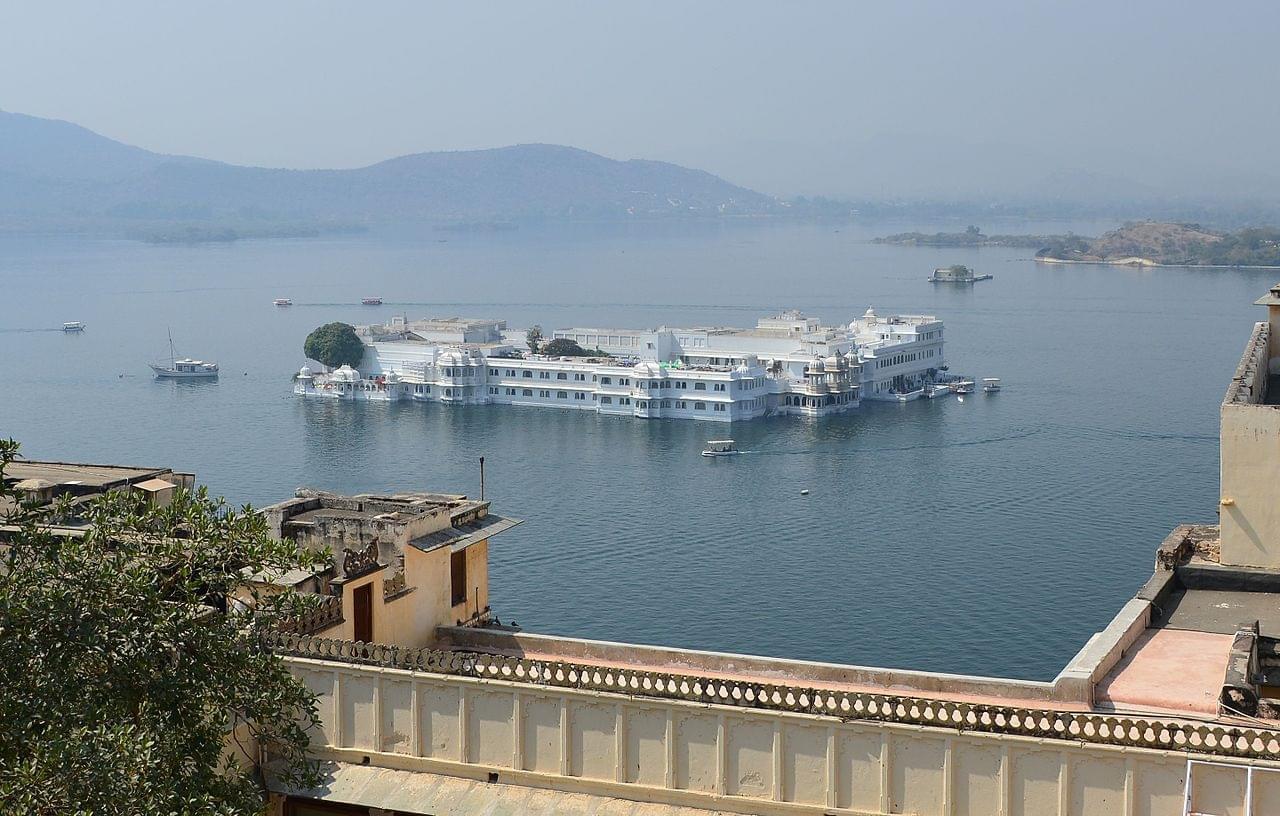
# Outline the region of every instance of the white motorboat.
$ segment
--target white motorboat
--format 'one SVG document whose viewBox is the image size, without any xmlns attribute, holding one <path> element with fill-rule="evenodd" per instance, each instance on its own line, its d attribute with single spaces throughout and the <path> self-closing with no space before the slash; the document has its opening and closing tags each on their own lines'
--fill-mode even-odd
<svg viewBox="0 0 1280 816">
<path fill-rule="evenodd" d="M 84 323 L 80 321 L 72 321 L 62 323 L 62 330 L 67 333 L 82 332 L 85 328 Z"/>
<path fill-rule="evenodd" d="M 273 300 L 273 305 L 280 307 L 292 306 L 292 300 L 288 298 L 277 298 Z"/>
<path fill-rule="evenodd" d="M 953 393 L 953 388 L 951 383 L 935 383 L 927 386 L 925 390 L 925 396 L 930 399 L 947 396 Z"/>
<path fill-rule="evenodd" d="M 701 452 L 701 456 L 714 457 L 736 455 L 741 453 L 735 446 L 734 440 L 729 439 L 727 440 L 711 440 L 707 442 L 707 447 Z"/>
<path fill-rule="evenodd" d="M 989 393 L 999 392 L 1001 389 L 1001 383 L 999 378 L 983 378 L 982 382 L 983 384 L 983 391 Z"/>
<path fill-rule="evenodd" d="M 953 389 L 955 393 L 960 395 L 971 394 L 975 392 L 976 383 L 971 380 L 959 380 L 953 384 Z"/>
<path fill-rule="evenodd" d="M 383 301 L 381 297 L 366 297 L 361 300 L 362 305 L 382 305 Z"/>
<path fill-rule="evenodd" d="M 187 358 L 172 360 L 168 367 L 161 364 L 149 364 L 157 378 L 178 379 L 212 379 L 220 376 L 217 362 L 210 362 Z"/>
<path fill-rule="evenodd" d="M 920 388 L 912 391 L 903 391 L 895 392 L 894 396 L 898 402 L 904 403 L 918 399 L 925 394 L 925 388 Z"/>
<path fill-rule="evenodd" d="M 157 363 L 149 363 L 149 367 L 153 370 L 157 378 L 172 379 L 213 379 L 219 376 L 218 363 L 189 358 L 176 358 L 173 349 L 172 335 L 170 331 L 169 340 L 171 355 L 169 364 Z"/>
</svg>

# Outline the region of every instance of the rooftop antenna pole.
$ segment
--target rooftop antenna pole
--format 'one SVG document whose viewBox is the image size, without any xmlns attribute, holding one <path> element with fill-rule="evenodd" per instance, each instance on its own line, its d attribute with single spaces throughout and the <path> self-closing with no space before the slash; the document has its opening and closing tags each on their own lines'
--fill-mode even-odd
<svg viewBox="0 0 1280 816">
<path fill-rule="evenodd" d="M 481 456 L 479 459 L 480 473 L 480 500 L 484 502 L 485 494 L 485 477 L 484 473 L 485 457 Z"/>
</svg>

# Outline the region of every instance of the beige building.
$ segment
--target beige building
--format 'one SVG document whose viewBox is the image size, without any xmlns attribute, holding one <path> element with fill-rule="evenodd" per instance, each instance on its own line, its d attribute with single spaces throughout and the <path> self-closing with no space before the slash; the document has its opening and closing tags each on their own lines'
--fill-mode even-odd
<svg viewBox="0 0 1280 816">
<path fill-rule="evenodd" d="M 330 611 L 305 628 L 328 638 L 417 648 L 433 644 L 438 627 L 483 625 L 491 621 L 488 592 L 488 539 L 520 522 L 489 513 L 489 502 L 470 500 L 466 496 L 428 493 L 344 496 L 300 488 L 294 498 L 262 509 L 275 535 L 314 549 L 329 548 L 334 562 L 327 574 L 300 573 L 272 577 L 269 583 L 316 591 L 335 599 L 325 606 Z"/>
<path fill-rule="evenodd" d="M 407 603 L 427 602 L 431 612 L 373 631 L 375 644 L 352 642 L 347 622 L 314 635 L 282 632 L 274 644 L 281 657 L 317 696 L 323 726 L 313 735 L 315 755 L 324 761 L 328 782 L 318 789 L 294 790 L 272 780 L 275 809 L 286 814 L 704 814 L 930 814 L 1175 816 L 1189 814 L 1280 815 L 1280 418 L 1268 397 L 1267 374 L 1280 368 L 1275 324 L 1280 286 L 1266 299 L 1271 320 L 1256 327 L 1222 407 L 1221 527 L 1181 525 L 1158 547 L 1153 576 L 1049 683 L 817 663 L 553 637 L 482 625 L 467 606 L 454 605 L 432 633 L 422 627 L 443 618 L 430 589 Z M 444 581 L 443 565 L 414 572 L 415 558 L 433 554 L 391 535 L 365 552 L 388 572 L 403 552 L 405 580 Z M 340 526 L 325 526 L 305 495 L 296 530 L 281 532 L 335 542 Z M 343 616 L 355 600 L 349 588 L 369 578 L 357 554 L 353 576 L 342 587 Z M 361 521 L 373 530 L 381 505 Z"/>
</svg>

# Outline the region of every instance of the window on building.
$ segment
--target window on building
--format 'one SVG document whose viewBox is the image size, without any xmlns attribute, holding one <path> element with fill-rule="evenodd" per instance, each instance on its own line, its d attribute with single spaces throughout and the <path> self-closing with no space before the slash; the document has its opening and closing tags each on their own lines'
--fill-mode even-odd
<svg viewBox="0 0 1280 816">
<path fill-rule="evenodd" d="M 538 395 L 542 398 L 550 398 L 550 390 L 540 390 Z"/>
<path fill-rule="evenodd" d="M 702 382 L 696 382 L 694 385 L 694 390 L 706 390 L 706 383 Z"/>
<path fill-rule="evenodd" d="M 539 377 L 543 379 L 550 379 L 550 372 L 544 371 L 539 372 Z"/>
<path fill-rule="evenodd" d="M 568 399 L 568 393 L 564 391 L 557 391 L 557 399 Z"/>
<path fill-rule="evenodd" d="M 492 368 L 490 369 L 489 370 L 489 375 L 492 376 L 498 376 L 498 369 L 494 369 Z"/>
<path fill-rule="evenodd" d="M 714 390 L 722 392 L 726 390 L 726 385 L 723 383 L 714 383 Z"/>
<path fill-rule="evenodd" d="M 556 379 L 561 380 L 567 380 L 567 373 L 563 372 L 558 372 L 556 378 Z"/>
<path fill-rule="evenodd" d="M 577 381 L 585 381 L 585 374 L 581 373 L 575 373 L 574 378 Z"/>
<path fill-rule="evenodd" d="M 466 549 L 451 553 L 450 568 L 452 605 L 456 606 L 466 602 L 468 591 L 466 568 Z"/>
<path fill-rule="evenodd" d="M 600 379 L 601 384 L 607 385 L 611 384 L 611 378 L 607 376 L 602 376 Z"/>
<path fill-rule="evenodd" d="M 574 398 L 577 400 L 585 400 L 585 392 L 575 392 Z"/>
<path fill-rule="evenodd" d="M 525 388 L 527 389 L 523 389 L 523 396 L 530 397 L 533 395 L 532 389 L 529 389 Z"/>
<path fill-rule="evenodd" d="M 612 404 L 612 398 L 609 396 L 600 396 L 599 400 L 601 404 Z"/>
<path fill-rule="evenodd" d="M 532 378 L 532 372 L 528 370 L 524 370 L 522 376 L 525 378 Z"/>
<path fill-rule="evenodd" d="M 509 396 L 515 396 L 517 391 L 513 388 L 507 388 L 505 393 Z"/>
<path fill-rule="evenodd" d="M 715 405 L 715 409 L 716 411 L 720 411 L 722 412 L 726 410 L 726 406 L 723 404 L 717 404 Z"/>
<path fill-rule="evenodd" d="M 706 410 L 706 404 L 703 402 L 695 402 L 694 407 L 695 410 Z"/>
</svg>

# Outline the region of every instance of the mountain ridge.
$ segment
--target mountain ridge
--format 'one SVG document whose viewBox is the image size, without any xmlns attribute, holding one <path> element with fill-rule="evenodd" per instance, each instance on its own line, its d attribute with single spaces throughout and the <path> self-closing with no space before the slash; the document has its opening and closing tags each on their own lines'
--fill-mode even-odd
<svg viewBox="0 0 1280 816">
<path fill-rule="evenodd" d="M 616 160 L 575 147 L 533 143 L 481 149 L 405 154 L 359 168 L 303 170 L 246 166 L 195 157 L 157 153 L 117 141 L 74 123 L 0 111 L 0 193 L 0 223 L 74 227 L 201 221 L 358 223 L 569 218 L 602 219 L 757 216 L 776 212 L 777 200 L 700 170 L 648 159 Z"/>
</svg>

